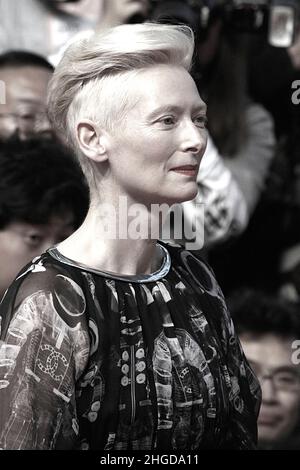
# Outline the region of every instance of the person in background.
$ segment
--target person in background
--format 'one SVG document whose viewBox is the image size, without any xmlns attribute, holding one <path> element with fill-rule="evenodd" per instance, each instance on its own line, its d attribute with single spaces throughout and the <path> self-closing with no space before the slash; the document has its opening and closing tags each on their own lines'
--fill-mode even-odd
<svg viewBox="0 0 300 470">
<path fill-rule="evenodd" d="M 272 450 L 279 449 L 300 450 L 300 312 L 300 306 L 292 304 L 284 300 L 253 290 L 246 289 L 236 291 L 228 300 L 230 311 L 245 354 L 260 382 L 262 390 L 262 402 L 258 420 L 258 430 L 259 448 Z"/>
<path fill-rule="evenodd" d="M 232 266 L 238 263 L 233 253 L 240 237 L 246 229 L 264 189 L 270 166 L 274 156 L 275 140 L 272 117 L 264 108 L 251 100 L 247 89 L 246 46 L 247 41 L 243 34 L 236 32 L 229 27 L 225 16 L 220 14 L 220 9 L 211 7 L 209 19 L 206 29 L 199 21 L 199 6 L 175 1 L 158 2 L 152 13 L 152 17 L 157 20 L 173 22 L 180 21 L 192 26 L 196 34 L 196 48 L 193 73 L 196 83 L 208 108 L 208 128 L 210 140 L 198 177 L 199 193 L 196 203 L 202 198 L 204 205 L 204 216 L 195 207 L 194 201 L 184 202 L 186 219 L 204 218 L 204 249 L 223 289 L 238 283 L 243 271 Z M 206 164 L 211 172 L 203 171 Z M 209 186 L 205 187 L 208 180 Z"/>
<path fill-rule="evenodd" d="M 44 137 L 52 135 L 51 128 L 46 112 L 46 106 L 47 87 L 53 72 L 53 67 L 43 57 L 33 53 L 25 51 L 9 51 L 0 55 L 0 72 L 1 88 L 2 94 L 0 104 L 0 139 L 7 139 L 15 133 L 23 140 L 28 139 L 37 134 L 43 135 Z"/>
<path fill-rule="evenodd" d="M 262 105 L 252 100 L 247 89 L 246 59 L 247 43 L 247 37 L 229 29 L 223 19 L 215 18 L 209 28 L 206 38 L 198 43 L 198 58 L 199 68 L 204 71 L 198 82 L 205 87 L 209 114 L 209 130 L 225 164 L 238 184 L 246 201 L 248 217 L 248 225 L 236 237 L 214 246 L 209 251 L 208 258 L 226 295 L 244 283 L 254 282 L 258 279 L 262 280 L 263 276 L 261 272 L 257 273 L 257 259 L 260 259 L 261 271 L 265 266 L 263 235 L 259 236 L 255 233 L 256 226 L 253 219 L 266 186 L 271 166 L 274 158 L 276 141 L 272 116 Z M 251 230 L 254 231 L 251 243 L 249 241 Z M 265 223 L 261 232 L 265 230 L 267 223 Z M 220 77 L 222 77 L 222 86 L 220 86 Z M 234 102 L 235 106 L 230 105 Z"/>
<path fill-rule="evenodd" d="M 253 35 L 248 46 L 248 86 L 251 97 L 257 102 L 263 105 L 273 116 L 276 139 L 275 155 L 271 165 L 262 195 L 251 220 L 248 228 L 234 254 L 229 253 L 228 262 L 232 263 L 233 256 L 237 261 L 234 268 L 238 272 L 243 271 L 243 284 L 271 292 L 284 291 L 284 295 L 294 301 L 298 296 L 294 283 L 297 279 L 296 266 L 299 260 L 299 250 L 300 232 L 299 228 L 300 210 L 300 163 L 299 159 L 300 151 L 300 106 L 293 103 L 292 95 L 293 93 L 292 84 L 300 78 L 299 65 L 299 51 L 300 37 L 296 27 L 294 43 L 288 48 L 274 47 L 270 45 L 264 35 Z M 294 2 L 295 12 L 299 16 L 299 2 Z"/>
<path fill-rule="evenodd" d="M 79 168 L 69 155 L 57 142 L 41 139 L 21 141 L 16 137 L 0 144 L 0 258 L 1 262 L 0 277 L 0 295 L 1 299 L 9 285 L 24 265 L 39 255 L 48 248 L 60 242 L 71 234 L 81 223 L 87 211 L 88 203 L 88 194 L 84 179 Z"/>
<path fill-rule="evenodd" d="M 101 28 L 118 26 L 119 25 L 129 23 L 139 23 L 145 21 L 148 16 L 150 1 L 148 0 L 103 0 L 103 7 L 101 16 L 98 27 Z"/>
<path fill-rule="evenodd" d="M 275 141 L 273 121 L 269 113 L 261 106 L 251 100 L 247 86 L 247 37 L 228 25 L 228 20 L 222 8 L 218 8 L 216 2 L 210 2 L 210 12 L 207 26 L 203 26 L 199 19 L 200 12 L 199 5 L 191 5 L 175 0 L 171 1 L 158 2 L 151 13 L 153 19 L 161 22 L 182 23 L 188 24 L 194 30 L 196 39 L 195 54 L 192 74 L 208 107 L 208 129 L 213 142 L 225 165 L 230 170 L 246 201 L 249 219 L 252 214 L 263 190 L 269 167 L 274 155 Z"/>
<path fill-rule="evenodd" d="M 248 205 L 240 186 L 217 149 L 208 133 L 207 145 L 197 177 L 198 193 L 195 199 L 182 203 L 180 209 L 183 213 L 184 226 L 188 234 L 194 234 L 193 243 L 200 250 L 210 248 L 227 240 L 233 239 L 241 234 L 246 228 L 250 217 Z M 177 241 L 184 244 L 188 242 L 185 238 Z M 201 228 L 197 231 L 195 227 Z"/>
<path fill-rule="evenodd" d="M 88 37 L 97 31 L 123 24 L 144 22 L 146 20 L 150 4 L 150 0 L 102 0 L 102 4 L 101 11 L 96 13 L 98 14 L 93 16 L 93 24 L 85 28 L 83 24 L 81 30 L 75 27 L 69 29 L 74 33 L 68 36 L 68 40 L 63 43 L 59 50 L 53 53 L 49 57 L 49 61 L 55 66 L 58 64 L 64 52 L 73 42 L 82 38 Z M 56 14 L 61 12 L 65 13 L 62 19 L 64 22 L 66 30 L 73 17 L 67 13 L 77 11 L 78 21 L 82 17 L 85 6 L 83 0 L 73 5 L 65 3 L 48 3 L 48 8 L 52 9 L 52 13 Z"/>
<path fill-rule="evenodd" d="M 6 449 L 165 450 L 192 451 L 203 449 L 254 449 L 256 444 L 256 421 L 261 390 L 242 352 L 220 289 L 211 270 L 195 253 L 156 240 L 162 221 L 157 206 L 170 205 L 192 199 L 198 194 L 197 175 L 206 144 L 206 107 L 190 74 L 194 44 L 192 30 L 187 27 L 145 23 L 119 26 L 72 44 L 55 70 L 49 91 L 49 116 L 57 131 L 64 132 L 80 163 L 89 185 L 91 201 L 86 219 L 76 232 L 27 266 L 9 288 L 1 306 L 0 316 L 6 319 L 1 331 L 0 447 Z"/>
<path fill-rule="evenodd" d="M 249 219 L 249 214 L 246 200 L 238 184 L 214 144 L 209 134 L 207 135 L 207 145 L 197 177 L 198 192 L 196 197 L 192 200 L 183 202 L 180 206 L 175 206 L 173 212 L 175 221 L 183 219 L 183 228 L 182 232 L 183 236 L 176 236 L 176 227 L 174 221 L 174 235 L 172 240 L 193 249 L 202 250 L 202 256 L 204 256 L 204 250 L 218 244 L 236 237 L 242 233 L 247 226 Z M 165 236 L 164 239 L 167 240 L 168 229 L 164 231 Z"/>
</svg>

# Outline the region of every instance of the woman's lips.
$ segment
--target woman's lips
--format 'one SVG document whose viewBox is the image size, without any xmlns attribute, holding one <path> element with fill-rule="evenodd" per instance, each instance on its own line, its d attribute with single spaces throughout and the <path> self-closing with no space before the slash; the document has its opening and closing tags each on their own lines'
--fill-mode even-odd
<svg viewBox="0 0 300 470">
<path fill-rule="evenodd" d="M 185 165 L 187 166 L 182 166 L 174 168 L 171 169 L 171 171 L 189 176 L 193 176 L 197 175 L 198 169 L 198 167 L 193 165 Z"/>
</svg>

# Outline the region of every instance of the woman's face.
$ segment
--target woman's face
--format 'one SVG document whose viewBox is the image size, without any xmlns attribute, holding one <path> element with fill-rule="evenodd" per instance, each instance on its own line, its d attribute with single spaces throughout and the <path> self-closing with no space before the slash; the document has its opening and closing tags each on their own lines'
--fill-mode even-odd
<svg viewBox="0 0 300 470">
<path fill-rule="evenodd" d="M 156 203 L 166 203 L 171 204 L 192 199 L 197 195 L 197 187 L 196 180 L 201 159 L 206 147 L 207 135 L 205 127 L 206 119 L 206 107 L 199 95 L 194 81 L 185 69 L 173 66 L 160 65 L 143 71 L 128 79 L 126 87 L 130 103 L 124 119 L 118 124 L 110 135 L 108 153 L 112 179 L 118 187 L 118 192 L 129 197 L 131 201 L 147 204 Z"/>
</svg>

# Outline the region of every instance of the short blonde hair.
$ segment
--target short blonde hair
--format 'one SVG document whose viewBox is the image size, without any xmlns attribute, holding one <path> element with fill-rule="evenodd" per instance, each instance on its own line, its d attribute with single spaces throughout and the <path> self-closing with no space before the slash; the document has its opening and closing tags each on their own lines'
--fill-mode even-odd
<svg viewBox="0 0 300 470">
<path fill-rule="evenodd" d="M 55 71 L 49 87 L 48 102 L 49 117 L 54 129 L 65 136 L 68 143 L 75 151 L 89 184 L 93 175 L 93 167 L 80 151 L 77 141 L 76 132 L 77 123 L 82 119 L 90 119 L 107 127 L 111 127 L 114 119 L 121 116 L 124 110 L 126 99 L 122 93 L 122 83 L 128 75 L 135 73 L 140 70 L 160 64 L 168 64 L 182 67 L 189 71 L 191 67 L 194 45 L 193 31 L 189 27 L 182 25 L 169 25 L 154 23 L 128 24 L 115 27 L 93 35 L 87 39 L 76 40 L 66 51 Z"/>
</svg>

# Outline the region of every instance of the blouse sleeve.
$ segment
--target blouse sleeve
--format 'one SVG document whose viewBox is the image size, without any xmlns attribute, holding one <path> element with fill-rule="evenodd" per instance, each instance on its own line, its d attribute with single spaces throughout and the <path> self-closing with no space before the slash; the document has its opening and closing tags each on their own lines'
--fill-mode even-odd
<svg viewBox="0 0 300 470">
<path fill-rule="evenodd" d="M 0 352 L 0 448 L 5 449 L 52 449 L 57 446 L 61 435 L 64 434 L 64 441 L 72 449 L 77 436 L 76 409 L 74 399 L 75 383 L 85 364 L 88 338 L 82 319 L 84 308 L 84 298 L 77 285 L 71 285 L 71 279 L 56 273 L 30 273 L 16 290 L 14 283 L 9 289 L 1 305 L 0 315 L 4 321 L 10 316 L 7 326 L 1 335 Z"/>
<path fill-rule="evenodd" d="M 209 312 L 207 316 L 213 328 L 223 362 L 222 366 L 224 382 L 226 386 L 226 406 L 228 406 L 228 416 L 226 420 L 226 431 L 223 436 L 222 448 L 240 450 L 255 449 L 257 444 L 257 420 L 261 399 L 261 391 L 259 383 L 250 366 L 245 356 L 235 329 L 222 292 L 209 265 L 202 260 L 198 253 L 185 252 L 185 257 L 193 271 L 193 279 L 198 280 L 199 286 L 203 292 L 202 299 L 202 306 L 204 311 Z"/>
<path fill-rule="evenodd" d="M 219 350 L 220 358 L 220 369 L 211 369 L 215 375 L 215 381 L 222 384 L 223 390 L 218 395 L 220 416 L 222 420 L 222 410 L 227 409 L 224 415 L 224 427 L 222 431 L 222 442 L 220 446 L 223 449 L 233 449 L 240 450 L 255 449 L 257 444 L 257 420 L 261 399 L 261 390 L 258 381 L 246 359 L 236 332 L 222 292 L 211 268 L 201 257 L 198 252 L 190 252 L 178 247 L 174 252 L 173 259 L 179 259 L 178 264 L 183 262 L 188 271 L 188 281 L 196 294 L 198 300 L 197 308 L 204 312 L 212 330 L 210 338 L 214 340 L 215 346 Z M 217 375 L 221 369 L 221 382 L 218 382 Z"/>
</svg>

